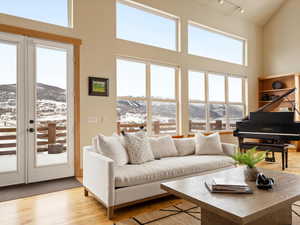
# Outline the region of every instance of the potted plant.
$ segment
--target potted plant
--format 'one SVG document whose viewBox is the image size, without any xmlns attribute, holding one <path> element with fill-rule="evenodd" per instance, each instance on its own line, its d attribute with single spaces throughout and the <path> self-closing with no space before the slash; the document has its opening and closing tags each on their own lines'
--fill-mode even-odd
<svg viewBox="0 0 300 225">
<path fill-rule="evenodd" d="M 253 148 L 248 150 L 244 153 L 243 153 L 238 150 L 237 151 L 232 157 L 238 164 L 246 165 L 247 166 L 245 170 L 244 169 L 245 175 L 245 177 L 247 181 L 255 181 L 258 173 L 259 173 L 255 165 L 265 159 L 266 155 L 267 152 L 262 151 L 258 152 L 256 149 L 256 147 Z"/>
</svg>

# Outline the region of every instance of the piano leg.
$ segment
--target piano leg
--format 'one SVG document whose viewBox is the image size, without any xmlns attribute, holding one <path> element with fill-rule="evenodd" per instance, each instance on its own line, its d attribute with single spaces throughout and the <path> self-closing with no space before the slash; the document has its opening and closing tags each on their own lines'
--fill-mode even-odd
<svg viewBox="0 0 300 225">
<path fill-rule="evenodd" d="M 243 137 L 238 137 L 239 146 L 240 150 L 241 153 L 245 153 L 247 151 L 245 149 L 241 149 L 243 148 L 241 147 L 244 139 Z"/>
<path fill-rule="evenodd" d="M 287 169 L 288 167 L 288 148 L 287 151 L 285 153 L 285 161 L 286 159 L 285 165 Z"/>
<path fill-rule="evenodd" d="M 282 155 L 282 170 L 285 170 L 285 153 L 283 150 Z"/>
</svg>

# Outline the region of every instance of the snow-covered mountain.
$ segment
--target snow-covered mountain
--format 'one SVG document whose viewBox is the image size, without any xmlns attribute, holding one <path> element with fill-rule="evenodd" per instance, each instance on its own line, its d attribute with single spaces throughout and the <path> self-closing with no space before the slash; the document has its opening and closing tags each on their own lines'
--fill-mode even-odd
<svg viewBox="0 0 300 225">
<path fill-rule="evenodd" d="M 66 90 L 61 88 L 44 84 L 40 83 L 37 83 L 37 96 L 39 100 L 48 100 L 60 102 L 65 102 L 66 100 Z M 16 85 L 14 84 L 8 84 L 6 85 L 0 85 L 0 102 L 7 102 L 11 99 L 15 99 L 16 93 Z"/>
</svg>

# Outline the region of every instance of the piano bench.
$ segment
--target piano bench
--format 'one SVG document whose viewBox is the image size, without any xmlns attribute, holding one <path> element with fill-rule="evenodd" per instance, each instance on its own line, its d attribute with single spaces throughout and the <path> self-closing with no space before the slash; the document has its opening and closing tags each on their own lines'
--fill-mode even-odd
<svg viewBox="0 0 300 225">
<path fill-rule="evenodd" d="M 270 144 L 266 143 L 250 142 L 244 142 L 240 144 L 240 149 L 245 152 L 246 151 L 254 147 L 257 147 L 257 150 L 266 151 L 272 152 L 273 158 L 275 152 L 280 152 L 282 157 L 282 170 L 285 170 L 285 168 L 288 168 L 288 151 L 289 145 L 287 144 Z"/>
</svg>

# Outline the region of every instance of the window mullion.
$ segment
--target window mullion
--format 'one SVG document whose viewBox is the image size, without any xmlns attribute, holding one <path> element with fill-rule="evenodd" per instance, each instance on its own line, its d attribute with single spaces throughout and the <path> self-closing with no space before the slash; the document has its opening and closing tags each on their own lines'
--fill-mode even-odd
<svg viewBox="0 0 300 225">
<path fill-rule="evenodd" d="M 245 78 L 242 78 L 242 98 L 244 109 L 243 117 L 244 115 L 245 117 L 247 109 L 246 106 L 247 108 L 246 101 L 246 82 L 247 82 Z"/>
<path fill-rule="evenodd" d="M 228 75 L 225 75 L 225 115 L 226 113 L 225 117 L 226 121 L 225 129 L 228 130 L 230 126 L 229 125 L 229 114 L 228 109 L 229 111 L 228 103 L 229 101 L 228 97 L 229 95 L 228 91 L 229 93 L 228 86 Z"/>
<path fill-rule="evenodd" d="M 209 112 L 208 97 L 209 90 L 208 83 L 208 72 L 205 72 L 204 77 L 205 75 L 205 105 L 206 121 L 206 131 L 209 131 L 210 130 L 209 121 L 210 120 L 209 117 Z"/>
<path fill-rule="evenodd" d="M 146 85 L 145 83 L 146 89 L 146 95 L 147 113 L 147 131 L 148 135 L 152 135 L 152 107 L 151 90 L 151 67 L 150 63 L 146 63 Z"/>
<path fill-rule="evenodd" d="M 180 69 L 176 68 L 175 73 L 175 92 L 176 108 L 176 135 L 178 134 L 182 134 L 182 121 L 183 123 L 182 116 L 182 112 L 180 108 L 179 99 L 179 83 L 180 85 L 179 78 L 179 70 Z"/>
<path fill-rule="evenodd" d="M 74 16 L 73 7 L 74 3 L 73 5 L 73 0 L 68 0 L 68 25 L 69 27 L 73 27 L 74 26 L 73 21 Z"/>
</svg>

